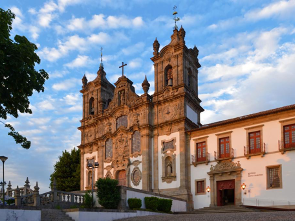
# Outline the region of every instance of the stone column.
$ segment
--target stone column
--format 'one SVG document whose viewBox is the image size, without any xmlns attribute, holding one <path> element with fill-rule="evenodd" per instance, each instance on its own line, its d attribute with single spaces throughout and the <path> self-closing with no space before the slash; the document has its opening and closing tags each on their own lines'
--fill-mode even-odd
<svg viewBox="0 0 295 222">
<path fill-rule="evenodd" d="M 141 139 L 142 165 L 142 190 L 150 191 L 150 187 L 149 184 L 150 184 L 149 177 L 151 173 L 150 168 L 149 149 L 150 145 L 149 141 L 149 137 L 148 128 L 144 130 L 142 136 L 141 134 Z"/>
<path fill-rule="evenodd" d="M 180 176 L 179 174 L 180 180 L 180 189 L 188 189 L 187 184 L 187 171 L 186 148 L 186 137 L 184 127 L 183 129 L 179 129 L 179 134 L 180 142 L 179 140 L 180 159 L 180 163 L 177 163 L 177 164 L 180 168 Z"/>
<path fill-rule="evenodd" d="M 123 211 L 127 209 L 126 203 L 127 199 L 126 201 L 127 197 L 127 192 L 126 187 L 122 186 L 120 186 L 121 200 L 118 206 L 118 210 Z"/>
<path fill-rule="evenodd" d="M 10 180 L 8 184 L 7 193 L 8 197 L 12 197 L 12 189 L 11 186 L 12 188 L 11 182 Z"/>
<path fill-rule="evenodd" d="M 80 169 L 80 189 L 81 191 L 84 190 L 84 166 L 85 168 L 84 163 L 84 150 L 82 150 L 80 149 L 81 162 Z"/>
<path fill-rule="evenodd" d="M 18 186 L 17 187 L 15 191 L 15 206 L 21 206 L 21 201 L 20 190 Z"/>
<path fill-rule="evenodd" d="M 235 186 L 235 205 L 240 206 L 238 205 L 242 205 L 242 198 L 241 183 L 241 171 L 236 171 Z"/>
<path fill-rule="evenodd" d="M 210 193 L 211 191 L 210 198 L 211 202 L 210 203 L 210 207 L 216 206 L 215 205 L 215 200 L 217 196 L 216 195 L 217 191 L 214 185 L 215 184 L 214 180 L 214 176 L 212 175 L 210 175 Z"/>
<path fill-rule="evenodd" d="M 154 131 L 154 142 L 153 140 L 154 144 L 153 157 L 153 163 L 154 179 L 153 177 L 154 181 L 154 185 L 153 192 L 158 193 L 159 193 L 159 172 L 158 168 L 159 170 L 158 155 L 158 136 L 157 129 L 155 133 Z"/>
<path fill-rule="evenodd" d="M 97 174 L 98 178 L 102 178 L 104 177 L 103 173 L 104 169 L 103 152 L 104 146 L 103 147 L 102 142 L 99 142 L 98 145 L 97 160 L 98 158 L 99 167 L 97 169 Z"/>
<path fill-rule="evenodd" d="M 27 177 L 25 182 L 23 195 L 27 195 L 29 191 L 30 187 L 29 182 L 30 184 L 28 177 Z"/>
<path fill-rule="evenodd" d="M 36 186 L 34 188 L 33 194 L 34 206 L 40 206 L 40 200 L 39 191 L 38 182 L 36 182 Z"/>
</svg>

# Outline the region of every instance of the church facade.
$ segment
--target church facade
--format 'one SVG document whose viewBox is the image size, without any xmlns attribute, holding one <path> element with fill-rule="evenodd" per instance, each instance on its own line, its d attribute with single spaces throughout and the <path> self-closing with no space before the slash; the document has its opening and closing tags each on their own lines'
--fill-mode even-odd
<svg viewBox="0 0 295 222">
<path fill-rule="evenodd" d="M 107 177 L 120 180 L 118 184 L 135 188 L 176 197 L 187 200 L 190 209 L 208 206 L 223 205 L 228 203 L 241 204 L 243 200 L 244 194 L 241 187 L 244 183 L 247 187 L 246 191 L 255 196 L 261 190 L 262 182 L 255 185 L 250 181 L 259 177 L 260 172 L 247 168 L 263 161 L 265 164 L 261 167 L 272 167 L 280 165 L 279 169 L 267 171 L 264 175 L 272 175 L 272 185 L 275 175 L 282 175 L 284 166 L 279 164 L 265 162 L 277 159 L 277 155 L 281 155 L 286 159 L 295 157 L 294 152 L 283 152 L 284 145 L 278 150 L 274 151 L 274 145 L 269 145 L 268 137 L 272 137 L 271 144 L 274 140 L 273 135 L 281 129 L 284 135 L 284 124 L 278 129 L 273 128 L 283 121 L 291 126 L 290 141 L 295 141 L 295 124 L 292 132 L 295 121 L 295 107 L 264 115 L 259 115 L 252 119 L 242 118 L 237 121 L 226 120 L 223 124 L 214 123 L 203 127 L 200 121 L 200 113 L 205 110 L 201 107 L 201 101 L 198 97 L 198 71 L 200 67 L 197 48 L 187 48 L 185 44 L 185 31 L 182 27 L 174 30 L 171 36 L 171 42 L 159 51 L 160 45 L 156 39 L 153 44 L 153 53 L 155 92 L 151 96 L 148 92 L 150 84 L 145 77 L 142 84 L 144 94 L 137 95 L 130 79 L 123 74 L 113 86 L 108 80 L 102 63 L 99 68 L 96 79 L 88 83 L 86 76 L 82 78 L 83 85 L 81 92 L 83 96 L 83 115 L 79 129 L 81 133 L 81 144 L 78 146 L 81 152 L 81 190 L 91 189 L 91 182 L 101 178 Z M 92 170 L 87 167 L 89 163 L 98 162 L 99 166 L 95 171 L 94 178 L 92 178 Z M 248 174 L 253 175 L 250 179 L 246 180 Z M 283 184 L 288 183 L 280 176 Z M 269 125 L 267 121 L 276 121 Z M 255 156 L 251 149 L 255 147 Z M 279 141 L 287 141 L 284 137 Z M 243 132 L 247 137 L 242 137 Z"/>
</svg>

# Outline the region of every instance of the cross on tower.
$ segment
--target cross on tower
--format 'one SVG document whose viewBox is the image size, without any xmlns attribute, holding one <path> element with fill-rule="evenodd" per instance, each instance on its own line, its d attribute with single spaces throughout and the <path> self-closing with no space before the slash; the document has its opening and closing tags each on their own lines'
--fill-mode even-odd
<svg viewBox="0 0 295 222">
<path fill-rule="evenodd" d="M 124 66 L 126 66 L 128 65 L 123 63 L 125 62 L 122 62 L 122 66 L 119 66 L 119 68 L 122 68 L 122 76 L 124 76 Z"/>
</svg>

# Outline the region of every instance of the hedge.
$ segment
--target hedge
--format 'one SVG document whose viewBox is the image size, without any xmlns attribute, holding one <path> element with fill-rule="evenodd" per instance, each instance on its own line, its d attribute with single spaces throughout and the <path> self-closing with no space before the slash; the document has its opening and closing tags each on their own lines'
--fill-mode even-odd
<svg viewBox="0 0 295 222">
<path fill-rule="evenodd" d="M 97 191 L 97 195 L 99 202 L 99 204 L 106 208 L 107 209 L 117 209 L 119 203 L 121 199 L 120 191 L 118 186 L 118 180 L 107 178 L 104 179 L 100 178 L 96 183 Z"/>
<path fill-rule="evenodd" d="M 142 205 L 142 203 L 141 199 L 135 198 L 129 198 L 128 200 L 128 204 L 130 209 L 140 209 Z"/>
<path fill-rule="evenodd" d="M 172 202 L 172 200 L 170 199 L 165 199 L 154 197 L 146 197 L 144 198 L 145 202 L 146 209 L 149 209 L 155 211 L 160 211 L 168 213 L 171 212 Z"/>
</svg>

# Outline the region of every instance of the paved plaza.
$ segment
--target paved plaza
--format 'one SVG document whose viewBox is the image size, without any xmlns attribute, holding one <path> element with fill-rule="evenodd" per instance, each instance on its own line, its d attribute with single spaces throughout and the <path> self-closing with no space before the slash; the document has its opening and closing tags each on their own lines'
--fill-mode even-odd
<svg viewBox="0 0 295 222">
<path fill-rule="evenodd" d="M 122 221 L 178 221 L 295 221 L 295 211 L 276 211 L 274 212 L 257 212 L 235 213 L 222 213 L 200 214 L 181 214 L 159 215 L 129 218 L 127 219 L 122 219 Z"/>
</svg>

